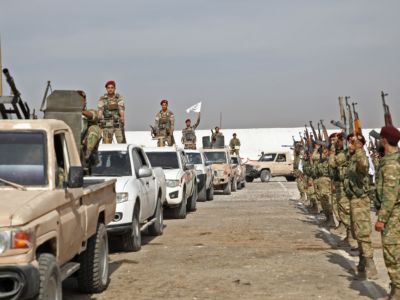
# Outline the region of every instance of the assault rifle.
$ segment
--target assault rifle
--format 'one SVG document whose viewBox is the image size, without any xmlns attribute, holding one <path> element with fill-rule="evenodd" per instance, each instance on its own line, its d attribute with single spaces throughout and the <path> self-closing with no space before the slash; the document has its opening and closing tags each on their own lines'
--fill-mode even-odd
<svg viewBox="0 0 400 300">
<path fill-rule="evenodd" d="M 359 118 L 358 112 L 356 111 L 355 106 L 359 103 L 352 102 L 353 111 L 354 117 L 354 134 L 358 134 L 361 135 L 362 133 L 361 126 L 361 122 Z"/>
<path fill-rule="evenodd" d="M 385 97 L 389 95 L 388 94 L 381 91 L 381 95 L 383 107 L 384 113 L 385 126 L 393 126 L 391 114 L 389 108 L 389 107 L 386 103 Z"/>
<path fill-rule="evenodd" d="M 320 123 L 322 127 L 323 136 L 325 141 L 328 145 L 330 144 L 329 137 L 327 129 L 323 123 L 323 121 L 321 118 Z"/>
<path fill-rule="evenodd" d="M 348 101 L 350 98 L 350 96 L 346 96 L 345 99 L 347 110 L 349 118 L 348 125 L 349 125 L 349 129 L 348 134 L 354 133 L 354 127 L 353 117 L 350 105 L 349 105 Z"/>
</svg>

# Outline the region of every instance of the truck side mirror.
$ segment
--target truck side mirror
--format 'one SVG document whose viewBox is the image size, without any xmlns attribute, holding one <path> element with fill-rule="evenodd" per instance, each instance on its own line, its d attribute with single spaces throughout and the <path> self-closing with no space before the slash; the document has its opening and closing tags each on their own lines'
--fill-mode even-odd
<svg viewBox="0 0 400 300">
<path fill-rule="evenodd" d="M 79 188 L 83 187 L 84 170 L 83 169 L 81 166 L 71 166 L 69 169 L 68 179 L 68 183 L 67 184 L 68 188 Z"/>
<path fill-rule="evenodd" d="M 149 168 L 147 167 L 143 167 L 139 169 L 138 174 L 138 178 L 143 178 L 152 176 L 152 170 Z"/>
</svg>

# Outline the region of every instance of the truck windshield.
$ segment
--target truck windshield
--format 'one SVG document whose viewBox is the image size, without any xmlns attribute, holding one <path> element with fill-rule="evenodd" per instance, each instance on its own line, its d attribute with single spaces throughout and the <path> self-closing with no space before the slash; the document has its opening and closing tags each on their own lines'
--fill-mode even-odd
<svg viewBox="0 0 400 300">
<path fill-rule="evenodd" d="M 276 154 L 274 153 L 267 153 L 269 154 L 264 154 L 260 159 L 259 161 L 267 162 L 271 162 L 275 160 Z"/>
<path fill-rule="evenodd" d="M 45 133 L 40 131 L 20 132 L 0 132 L 0 178 L 25 186 L 42 186 L 48 184 L 46 168 L 47 170 L 46 140 Z M 0 182 L 0 186 L 4 186 L 5 183 Z"/>
<path fill-rule="evenodd" d="M 177 154 L 176 152 L 146 152 L 152 166 L 153 167 L 160 167 L 164 169 L 180 169 Z"/>
<path fill-rule="evenodd" d="M 92 176 L 111 177 L 132 176 L 131 166 L 128 153 L 125 151 L 101 151 L 97 154 L 99 154 L 98 164 L 92 168 L 92 173 L 91 171 Z"/>
<path fill-rule="evenodd" d="M 188 159 L 189 164 L 202 164 L 201 154 L 199 153 L 186 153 L 186 155 Z"/>
<path fill-rule="evenodd" d="M 227 162 L 227 157 L 225 152 L 205 152 L 205 155 L 207 159 L 207 161 L 210 161 L 211 163 L 218 164 L 226 164 Z"/>
</svg>

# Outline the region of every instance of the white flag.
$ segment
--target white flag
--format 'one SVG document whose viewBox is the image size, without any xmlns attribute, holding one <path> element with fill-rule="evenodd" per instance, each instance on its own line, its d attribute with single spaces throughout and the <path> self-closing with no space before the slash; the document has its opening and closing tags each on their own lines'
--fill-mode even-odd
<svg viewBox="0 0 400 300">
<path fill-rule="evenodd" d="M 202 102 L 200 102 L 192 106 L 186 110 L 188 114 L 189 113 L 191 112 L 191 111 L 199 113 L 201 110 Z"/>
</svg>

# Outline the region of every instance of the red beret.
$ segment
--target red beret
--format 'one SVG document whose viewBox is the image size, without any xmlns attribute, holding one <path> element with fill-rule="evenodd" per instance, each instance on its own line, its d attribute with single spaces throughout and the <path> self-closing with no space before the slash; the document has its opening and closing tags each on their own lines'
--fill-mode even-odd
<svg viewBox="0 0 400 300">
<path fill-rule="evenodd" d="M 168 100 L 164 99 L 162 101 L 161 99 L 160 105 L 164 104 L 164 103 L 168 105 Z"/>
<path fill-rule="evenodd" d="M 116 87 L 116 85 L 115 81 L 111 80 L 110 80 L 106 82 L 105 87 L 109 86 L 110 85 L 114 85 L 112 86 Z"/>
<path fill-rule="evenodd" d="M 396 128 L 392 126 L 385 126 L 381 128 L 380 136 L 383 138 L 384 138 L 392 145 L 397 145 L 400 139 L 400 131 Z"/>
<path fill-rule="evenodd" d="M 192 121 L 190 119 L 186 119 L 185 122 L 185 123 L 190 122 Z"/>
</svg>

